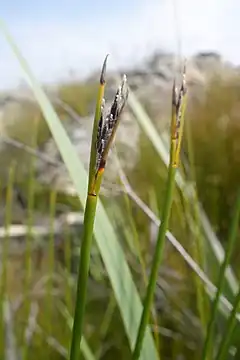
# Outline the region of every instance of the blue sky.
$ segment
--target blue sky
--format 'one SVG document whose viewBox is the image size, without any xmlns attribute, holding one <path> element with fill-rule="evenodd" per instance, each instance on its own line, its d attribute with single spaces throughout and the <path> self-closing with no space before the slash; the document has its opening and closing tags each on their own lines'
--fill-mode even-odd
<svg viewBox="0 0 240 360">
<path fill-rule="evenodd" d="M 199 50 L 217 50 L 227 59 L 240 65 L 240 31 L 239 33 L 240 4 L 239 0 L 114 0 L 43 0 L 39 1 L 21 0 L 9 0 L 0 5 L 0 17 L 4 20 L 38 78 L 43 81 L 51 81 L 66 78 L 70 70 L 74 70 L 77 76 L 85 75 L 94 69 L 99 67 L 106 53 L 110 53 L 109 65 L 113 67 L 137 63 L 146 54 L 157 48 L 173 51 L 177 51 L 178 47 L 177 38 L 181 38 L 181 52 L 188 56 Z M 22 73 L 2 35 L 0 41 L 1 54 L 0 59 L 0 88 L 17 85 L 22 78 Z M 174 21 L 174 4 L 177 11 L 177 25 Z"/>
</svg>

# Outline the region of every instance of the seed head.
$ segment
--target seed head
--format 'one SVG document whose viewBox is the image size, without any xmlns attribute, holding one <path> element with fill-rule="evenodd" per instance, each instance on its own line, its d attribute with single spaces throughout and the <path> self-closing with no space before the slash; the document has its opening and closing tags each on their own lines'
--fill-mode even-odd
<svg viewBox="0 0 240 360">
<path fill-rule="evenodd" d="M 121 83 L 117 91 L 112 104 L 109 111 L 106 116 L 104 113 L 105 107 L 105 102 L 102 104 L 100 120 L 98 126 L 98 133 L 96 143 L 97 154 L 96 163 L 96 171 L 105 166 L 106 158 L 115 133 L 119 122 L 120 116 L 128 98 L 128 94 L 129 90 L 127 84 L 127 79 L 126 75 L 124 75 Z"/>
</svg>

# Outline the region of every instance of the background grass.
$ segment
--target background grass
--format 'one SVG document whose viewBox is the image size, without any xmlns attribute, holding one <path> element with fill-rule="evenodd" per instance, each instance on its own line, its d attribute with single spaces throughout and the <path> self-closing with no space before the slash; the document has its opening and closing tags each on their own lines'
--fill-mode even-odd
<svg viewBox="0 0 240 360">
<path fill-rule="evenodd" d="M 15 188 L 20 186 L 28 204 L 28 210 L 21 215 L 29 225 L 29 235 L 21 241 L 10 238 L 7 233 L 1 244 L 2 271 L 1 282 L 1 335 L 0 342 L 1 358 L 9 359 L 7 352 L 23 354 L 24 359 L 64 359 L 67 355 L 70 341 L 74 300 L 76 289 L 76 268 L 81 240 L 81 226 L 74 228 L 66 226 L 59 235 L 53 235 L 52 221 L 56 213 L 81 210 L 81 205 L 78 199 L 39 184 L 33 169 L 24 172 L 24 176 L 13 175 L 14 163 L 4 167 L 4 178 L 11 178 L 7 190 L 2 180 L 1 201 L 6 207 L 2 226 L 8 230 L 14 218 Z M 186 118 L 189 131 L 185 131 L 184 146 L 182 157 L 182 173 L 187 182 L 197 181 L 194 201 L 187 200 L 179 189 L 175 189 L 169 229 L 204 271 L 211 281 L 216 284 L 220 267 L 201 224 L 198 206 L 201 202 L 220 243 L 226 249 L 231 217 L 240 178 L 239 115 L 237 109 L 240 94 L 239 79 L 231 79 L 227 82 L 214 77 L 207 85 L 205 102 L 192 101 L 189 105 Z M 114 186 L 122 191 L 113 191 L 111 197 L 100 197 L 111 225 L 106 241 L 104 228 L 100 226 L 101 219 L 107 220 L 102 206 L 99 213 L 98 225 L 92 250 L 84 339 L 82 350 L 86 359 L 130 359 L 141 308 L 137 300 L 137 309 L 134 314 L 132 300 L 137 298 L 137 291 L 142 298 L 146 289 L 146 280 L 154 249 L 156 227 L 143 210 L 129 195 L 120 180 Z M 154 305 L 155 318 L 150 329 L 157 339 L 162 359 L 201 359 L 206 327 L 211 315 L 209 297 L 200 279 L 189 267 L 184 258 L 167 242 L 162 265 L 160 270 Z M 143 125 L 139 143 L 139 158 L 134 168 L 125 173 L 133 190 L 158 217 L 161 212 L 166 185 L 166 168 L 157 148 L 160 144 L 157 138 L 153 141 Z M 64 84 L 59 90 L 59 97 L 80 115 L 87 115 L 96 94 L 95 85 Z M 50 113 L 41 114 L 37 106 L 33 112 L 24 106 L 21 130 L 13 127 L 8 134 L 25 142 L 29 136 L 29 124 L 37 112 L 38 126 L 49 138 L 50 134 L 46 126 L 46 117 L 51 117 Z M 31 233 L 32 219 L 37 210 L 49 218 L 49 235 L 40 238 Z M 221 338 L 227 329 L 226 310 L 217 313 L 213 343 L 216 353 Z M 235 250 L 230 262 L 236 278 L 240 277 L 238 262 L 240 232 L 238 227 Z M 239 326 L 237 324 L 231 344 L 238 360 L 239 348 Z M 229 280 L 225 280 L 224 294 L 232 304 L 234 297 Z M 86 178 L 76 171 L 77 167 L 71 175 L 76 181 L 85 184 Z M 145 359 L 149 358 L 148 348 L 152 343 L 150 332 L 146 345 Z M 107 250 L 119 267 L 111 268 L 111 262 L 106 256 Z M 134 286 L 126 287 L 126 283 L 131 279 L 126 266 L 131 270 Z M 16 152 L 10 155 L 9 159 L 23 161 Z M 84 184 L 81 190 L 81 201 L 84 202 Z M 60 144 L 62 156 L 68 149 Z M 117 257 L 120 250 L 124 266 Z M 133 290 L 136 297 L 130 297 L 129 289 Z M 61 110 L 56 106 L 59 116 L 63 119 Z M 135 117 L 140 115 L 135 107 Z M 37 136 L 38 144 L 43 136 Z M 70 167 L 77 163 L 71 160 Z"/>
</svg>

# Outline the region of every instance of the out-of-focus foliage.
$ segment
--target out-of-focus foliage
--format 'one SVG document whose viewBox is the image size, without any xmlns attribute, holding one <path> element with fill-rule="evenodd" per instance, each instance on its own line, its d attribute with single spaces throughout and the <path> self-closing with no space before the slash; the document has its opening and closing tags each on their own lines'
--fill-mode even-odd
<svg viewBox="0 0 240 360">
<path fill-rule="evenodd" d="M 194 165 L 199 195 L 201 201 L 217 233 L 223 241 L 226 239 L 232 209 L 240 182 L 240 77 L 224 80 L 220 78 L 213 78 L 207 86 L 204 101 L 196 101 L 188 113 L 188 119 L 191 129 L 192 140 L 194 156 Z"/>
<path fill-rule="evenodd" d="M 89 114 L 90 109 L 95 102 L 95 100 L 97 89 L 97 83 L 88 83 L 90 84 L 84 83 L 77 82 L 73 83 L 67 83 L 60 86 L 58 90 L 58 95 L 61 100 L 66 103 L 81 116 L 85 116 Z M 59 109 L 59 110 L 61 114 L 61 109 Z"/>
<path fill-rule="evenodd" d="M 232 208 L 240 178 L 240 79 L 224 80 L 216 77 L 210 81 L 201 100 L 196 99 L 189 105 L 187 119 L 191 127 L 194 161 L 194 170 L 196 177 L 199 199 L 202 203 L 222 242 L 226 240 Z M 193 274 L 179 254 L 168 244 L 166 251 L 156 296 L 156 302 L 159 316 L 162 359 L 174 359 L 181 354 L 184 360 L 199 359 L 202 346 L 202 331 L 196 301 L 196 292 Z M 89 300 L 87 308 L 87 323 L 85 329 L 85 335 L 94 352 L 101 351 L 100 360 L 130 358 L 130 353 L 120 314 L 117 306 L 113 309 L 106 328 L 99 339 L 99 329 L 106 319 L 106 309 L 111 297 L 111 289 L 100 259 L 95 260 L 93 255 L 89 291 Z M 70 334 L 64 317 L 60 315 L 59 308 L 64 303 L 72 314 L 72 309 L 75 279 L 67 272 L 65 250 L 66 238 L 64 233 L 59 239 L 60 246 L 56 246 L 56 254 L 54 271 L 58 274 L 53 293 L 54 311 L 49 308 L 46 285 L 43 293 L 31 296 L 31 301 L 37 301 L 41 305 L 37 319 L 43 333 L 34 333 L 31 350 L 34 357 L 39 353 L 38 360 L 51 356 L 51 359 L 64 359 L 52 345 L 46 345 L 46 337 L 50 335 L 67 350 Z M 166 169 L 146 137 L 142 134 L 139 140 L 139 157 L 134 169 L 127 174 L 130 182 L 135 191 L 157 214 L 161 214 L 162 203 L 165 191 Z M 122 195 L 115 196 L 113 189 L 113 198 L 104 198 L 104 203 L 109 209 L 109 215 L 113 217 L 121 241 L 137 236 L 146 264 L 151 262 L 150 239 L 155 239 L 149 220 L 139 207 L 130 200 L 126 211 L 126 202 Z M 95 85 L 75 84 L 65 84 L 59 87 L 59 97 L 80 115 L 87 116 L 96 93 Z M 179 194 L 176 189 L 171 218 L 170 229 L 192 255 L 192 239 Z M 9 293 L 11 301 L 15 301 L 18 295 L 22 294 L 24 286 L 25 264 L 24 256 L 9 258 Z M 34 263 L 31 287 L 34 288 L 36 282 L 48 275 L 48 250 L 45 242 L 46 250 L 35 250 L 32 259 Z M 25 119 L 18 128 L 11 127 L 11 135 L 24 141 L 28 135 L 29 125 L 35 116 L 42 116 L 37 109 L 23 108 Z M 136 252 L 125 246 L 125 253 L 131 267 L 135 281 L 142 295 L 145 288 L 142 277 L 142 270 Z M 48 213 L 49 195 L 52 189 L 35 187 L 35 210 Z M 16 336 L 21 349 L 22 334 L 27 322 L 24 309 L 21 305 L 15 315 Z M 57 194 L 57 208 L 74 211 L 78 211 L 78 203 L 76 199 L 68 199 L 64 194 Z M 79 237 L 74 233 L 74 260 L 78 253 Z M 232 260 L 238 273 L 239 247 Z M 44 141 L 50 135 L 44 124 Z M 27 196 L 27 184 L 22 184 L 24 195 Z M 57 107 L 59 114 L 65 116 L 63 110 Z M 187 142 L 185 137 L 184 147 L 187 155 Z M 49 319 L 52 319 L 53 325 L 49 330 Z M 219 322 L 218 328 L 221 332 L 223 322 Z M 113 203 L 118 210 L 111 211 Z M 43 136 L 39 132 L 39 140 Z M 135 235 L 133 229 L 135 225 Z"/>
</svg>

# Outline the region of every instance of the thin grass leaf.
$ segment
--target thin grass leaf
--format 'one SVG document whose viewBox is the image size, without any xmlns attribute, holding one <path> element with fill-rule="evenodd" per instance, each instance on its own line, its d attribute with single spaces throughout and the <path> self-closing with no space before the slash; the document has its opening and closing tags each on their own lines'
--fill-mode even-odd
<svg viewBox="0 0 240 360">
<path fill-rule="evenodd" d="M 53 336 L 52 327 L 53 321 L 54 301 L 53 297 L 54 283 L 54 277 L 53 279 L 54 274 L 55 258 L 55 244 L 54 229 L 54 225 L 56 209 L 56 201 L 57 193 L 56 189 L 54 189 L 50 192 L 49 201 L 49 228 L 48 251 L 48 268 L 49 280 L 47 285 L 46 308 L 49 309 L 49 317 L 47 326 L 48 328 L 47 333 L 51 336 Z"/>
<path fill-rule="evenodd" d="M 135 342 L 142 309 L 140 298 L 133 280 L 123 252 L 113 228 L 104 208 L 99 200 L 97 208 L 97 215 L 95 221 L 94 234 L 115 294 L 116 298 L 131 347 L 133 349 Z M 7 41 L 20 64 L 27 80 L 40 106 L 67 168 L 79 196 L 81 203 L 84 204 L 87 192 L 87 174 L 74 149 L 62 125 L 49 101 L 33 75 L 26 61 L 21 54 L 19 50 L 2 21 L 0 21 L 0 27 Z M 147 329 L 143 345 L 141 360 L 156 360 L 158 357 L 154 345 L 154 341 L 149 329 Z"/>
<path fill-rule="evenodd" d="M 196 262 L 202 267 L 200 268 L 205 268 L 204 263 L 205 254 L 203 234 L 202 235 L 198 208 L 197 204 L 199 203 L 198 198 L 197 189 L 193 194 L 193 215 L 194 221 L 196 225 L 196 230 L 195 237 L 192 243 L 193 253 L 193 257 Z M 202 326 L 204 336 L 206 335 L 207 325 L 209 313 L 209 303 L 208 298 L 203 285 L 197 276 L 194 275 L 194 280 L 196 285 L 197 299 L 197 306 Z M 194 147 L 192 141 L 191 125 L 190 121 L 187 121 L 186 126 L 187 149 L 189 156 L 189 170 L 190 180 L 196 184 L 196 177 L 194 165 Z M 190 214 L 192 210 L 191 204 L 189 203 L 188 199 L 185 198 L 188 209 L 188 213 Z"/>
<path fill-rule="evenodd" d="M 82 353 L 85 359 L 86 360 L 96 360 L 96 358 L 93 353 L 87 341 L 83 336 L 82 339 L 80 347 Z M 68 325 L 69 329 L 72 329 L 73 325 L 73 319 L 69 313 L 68 309 L 63 304 L 59 304 L 60 311 L 66 320 Z"/>
<path fill-rule="evenodd" d="M 203 283 L 208 294 L 211 300 L 214 299 L 217 290 L 216 286 L 212 283 L 208 277 L 204 272 L 174 236 L 170 231 L 167 231 L 166 236 L 168 240 L 172 245 L 175 249 L 182 257 L 188 265 L 195 273 L 198 277 Z M 128 181 L 120 166 L 118 170 L 122 182 L 124 185 L 125 190 L 130 197 L 135 203 L 146 215 L 158 228 L 162 222 L 152 211 L 147 205 L 147 204 L 143 202 L 133 190 Z M 233 308 L 232 303 L 223 295 L 221 295 L 220 300 L 220 310 L 226 318 L 231 312 Z M 240 314 L 236 314 L 236 319 L 240 324 Z"/>
<path fill-rule="evenodd" d="M 88 186 L 88 193 L 84 215 L 83 234 L 80 257 L 77 286 L 77 292 L 73 328 L 70 352 L 70 360 L 78 360 L 80 351 L 79 345 L 82 337 L 86 298 L 88 276 L 90 264 L 90 256 L 97 202 L 108 153 L 114 137 L 119 121 L 120 116 L 126 101 L 125 94 L 123 93 L 126 82 L 125 77 L 117 92 L 109 113 L 105 118 L 103 111 L 105 81 L 106 65 L 107 58 L 106 56 L 103 66 L 100 78 L 99 90 L 97 100 L 95 116 L 92 133 L 93 134 L 91 148 L 89 173 Z"/>
<path fill-rule="evenodd" d="M 145 260 L 142 253 L 140 241 L 139 236 L 132 211 L 131 206 L 129 194 L 126 192 L 124 192 L 124 201 L 126 205 L 126 209 L 127 217 L 130 223 L 131 231 L 132 232 L 128 232 L 126 229 L 125 236 L 126 238 L 130 248 L 130 250 L 136 254 L 141 268 L 141 272 L 145 289 L 147 289 L 148 280 L 147 273 L 147 266 L 145 262 Z M 154 326 L 154 331 L 155 345 L 158 352 L 159 354 L 160 347 L 160 343 L 159 334 L 157 330 L 158 326 L 158 322 L 157 313 L 155 309 L 153 309 L 152 314 L 152 319 Z M 120 166 L 120 162 L 118 157 L 116 155 L 116 160 L 118 164 L 119 168 Z M 117 210 L 116 208 L 115 213 Z"/>
<path fill-rule="evenodd" d="M 116 306 L 116 301 L 113 295 L 112 295 L 109 300 L 109 302 L 105 313 L 101 324 L 99 330 L 99 342 L 98 349 L 97 349 L 95 357 L 98 359 L 101 359 L 102 357 L 103 346 L 103 342 L 111 324 L 112 318 L 113 317 Z"/>
<path fill-rule="evenodd" d="M 240 288 L 236 296 L 234 306 L 230 316 L 227 324 L 227 328 L 223 337 L 218 353 L 216 357 L 216 360 L 222 360 L 226 359 L 227 356 L 227 352 L 230 346 L 234 333 L 236 329 L 236 325 L 237 318 L 236 320 L 236 315 L 239 310 L 240 306 Z"/>
<path fill-rule="evenodd" d="M 11 344 L 11 341 L 14 341 L 14 336 L 12 332 L 12 328 L 8 328 L 8 326 L 11 322 L 8 317 L 9 313 L 9 308 L 8 289 L 7 278 L 8 262 L 10 238 L 9 233 L 9 229 L 11 225 L 12 219 L 13 191 L 15 176 L 16 167 L 16 163 L 14 162 L 10 165 L 8 175 L 8 182 L 6 191 L 5 208 L 5 217 L 4 222 L 6 233 L 3 245 L 2 256 L 2 262 L 1 285 L 1 294 L 0 292 L 2 320 L 4 322 L 1 324 L 3 333 L 1 335 L 4 337 L 1 339 L 3 342 L 3 349 L 4 357 L 8 358 L 11 353 L 14 358 L 14 349 L 10 348 Z M 13 355 L 11 352 L 13 349 Z"/>
<path fill-rule="evenodd" d="M 155 249 L 152 264 L 151 271 L 146 294 L 143 311 L 133 354 L 133 360 L 138 360 L 140 356 L 144 335 L 149 319 L 157 281 L 159 267 L 162 260 L 168 223 L 172 204 L 176 170 L 179 165 L 179 157 L 183 132 L 183 128 L 186 104 L 186 94 L 187 92 L 185 80 L 185 67 L 184 69 L 182 79 L 182 85 L 178 95 L 174 81 L 172 100 L 172 112 L 171 133 L 170 137 L 171 141 L 170 156 L 167 181 L 167 188 L 164 201 L 161 225 L 160 225 Z"/>
<path fill-rule="evenodd" d="M 217 312 L 220 297 L 223 290 L 224 284 L 224 276 L 227 266 L 229 265 L 231 256 L 236 242 L 240 216 L 240 189 L 237 195 L 236 203 L 233 215 L 229 233 L 229 237 L 227 243 L 227 248 L 225 254 L 225 258 L 220 270 L 218 284 L 218 288 L 216 296 L 213 303 L 211 314 L 211 318 L 208 327 L 206 340 L 204 345 L 203 354 L 203 360 L 210 359 L 212 352 L 214 340 L 214 334 Z M 236 315 L 240 299 L 240 290 L 236 297 L 235 303 L 228 322 L 226 335 L 223 340 L 219 351 L 219 358 L 222 359 L 227 350 L 233 332 L 236 319 Z"/>
<path fill-rule="evenodd" d="M 131 89 L 130 90 L 128 99 L 128 103 L 135 117 L 142 129 L 149 139 L 159 155 L 166 166 L 169 162 L 169 145 L 168 136 L 164 133 L 158 134 L 151 120 L 144 109 Z M 214 232 L 204 211 L 200 203 L 199 202 L 196 206 L 203 231 L 209 244 L 214 257 L 211 261 L 217 260 L 218 264 L 221 264 L 225 256 L 224 250 L 219 240 Z M 180 172 L 181 171 L 177 171 L 175 179 L 177 185 L 187 199 L 192 202 L 194 201 L 194 195 L 195 190 L 192 184 L 188 184 Z M 226 271 L 225 276 L 227 280 L 228 287 L 231 291 L 231 294 L 235 294 L 238 289 L 238 282 L 236 277 L 231 267 L 229 266 Z"/>
<path fill-rule="evenodd" d="M 25 265 L 26 273 L 24 281 L 24 296 L 25 300 L 24 303 L 26 318 L 29 315 L 31 306 L 30 301 L 28 294 L 29 292 L 32 279 L 32 244 L 33 236 L 32 232 L 33 220 L 34 200 L 35 184 L 34 173 L 35 157 L 31 155 L 30 160 L 28 182 L 28 194 L 27 211 L 27 215 L 28 219 L 27 224 L 26 248 L 25 255 Z M 25 338 L 23 344 L 23 350 L 22 359 L 27 360 L 29 356 L 29 345 Z M 38 118 L 34 119 L 36 123 L 35 130 L 33 136 L 32 147 L 35 148 L 36 146 L 37 140 Z M 27 323 L 23 333 L 25 337 L 25 335 L 28 327 Z"/>
</svg>

